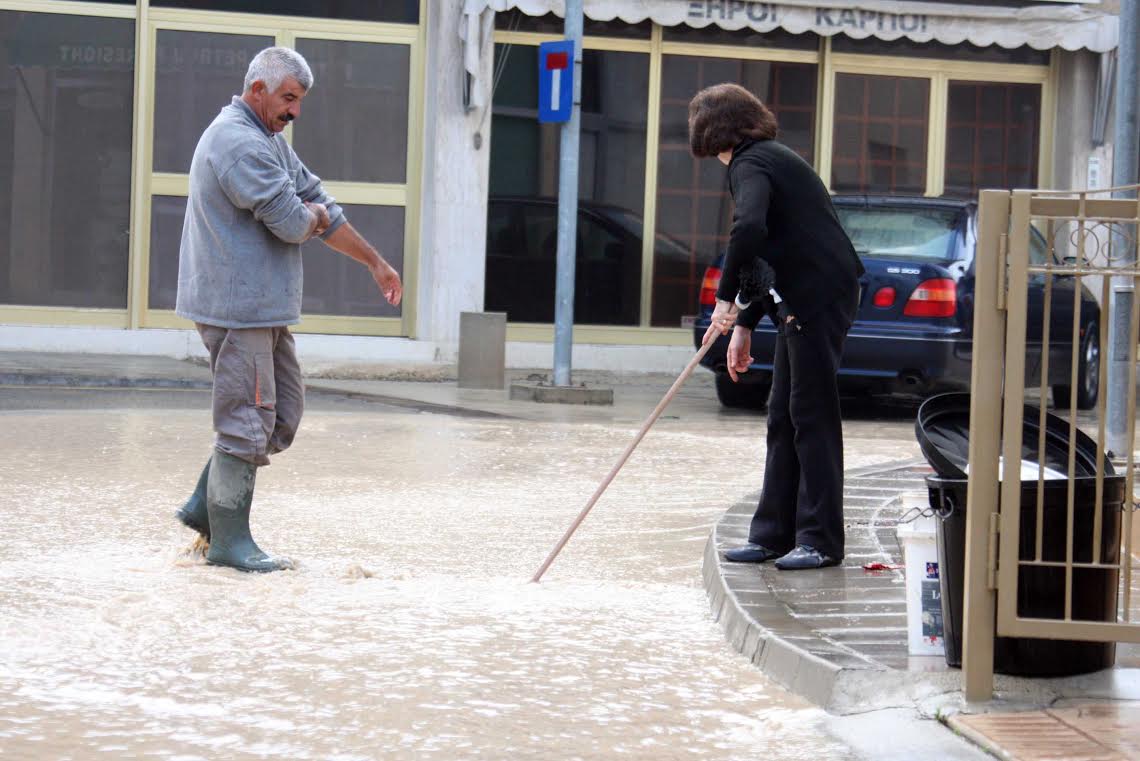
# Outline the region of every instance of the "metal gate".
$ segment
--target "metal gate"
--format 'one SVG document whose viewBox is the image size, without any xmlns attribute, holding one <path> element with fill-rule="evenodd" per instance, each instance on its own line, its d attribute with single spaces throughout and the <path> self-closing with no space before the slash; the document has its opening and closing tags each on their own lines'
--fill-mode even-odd
<svg viewBox="0 0 1140 761">
<path fill-rule="evenodd" d="M 967 700 L 988 700 L 992 697 L 995 635 L 1068 640 L 1140 642 L 1140 623 L 1134 622 L 1131 608 L 1136 364 L 1140 301 L 1131 298 L 1140 276 L 1136 261 L 1140 202 L 1111 197 L 1112 190 L 1096 191 L 983 191 L 980 200 L 975 292 L 963 637 L 964 686 Z M 1109 366 L 1127 374 L 1127 394 L 1113 394 L 1112 409 L 1108 405 Z M 1047 603 L 1045 612 L 1019 598 L 1019 589 L 1035 588 Z M 1047 417 L 1050 397 L 1062 422 Z M 1087 590 L 1100 589 L 1099 613 Z M 1120 450 L 1107 457 L 1108 440 L 1115 439 Z"/>
</svg>

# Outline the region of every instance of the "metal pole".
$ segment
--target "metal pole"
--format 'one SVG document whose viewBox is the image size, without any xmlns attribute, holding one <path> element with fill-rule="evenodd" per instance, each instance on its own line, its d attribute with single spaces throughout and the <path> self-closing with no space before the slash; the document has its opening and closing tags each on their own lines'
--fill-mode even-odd
<svg viewBox="0 0 1140 761">
<path fill-rule="evenodd" d="M 574 41 L 572 106 L 570 120 L 562 126 L 560 145 L 556 288 L 554 337 L 554 382 L 556 386 L 571 386 L 571 366 L 578 196 L 580 115 L 581 71 L 583 24 L 582 0 L 566 0 L 564 37 Z"/>
<path fill-rule="evenodd" d="M 1136 0 L 1121 0 L 1119 42 L 1115 94 L 1113 165 L 1113 186 L 1136 185 L 1140 142 L 1138 88 L 1140 84 L 1139 59 L 1137 55 L 1137 36 L 1140 32 L 1140 2 Z M 1108 343 L 1107 416 L 1107 446 L 1118 456 L 1124 456 L 1133 446 L 1133 432 L 1127 429 L 1127 403 L 1130 395 L 1128 362 L 1130 333 L 1129 325 L 1134 294 L 1132 278 L 1125 276 L 1113 276 Z M 1114 266 L 1129 266 L 1136 261 L 1136 242 L 1132 237 L 1136 232 L 1123 225 L 1113 225 Z M 1135 191 L 1116 191 L 1113 195 L 1118 198 L 1135 198 Z"/>
</svg>

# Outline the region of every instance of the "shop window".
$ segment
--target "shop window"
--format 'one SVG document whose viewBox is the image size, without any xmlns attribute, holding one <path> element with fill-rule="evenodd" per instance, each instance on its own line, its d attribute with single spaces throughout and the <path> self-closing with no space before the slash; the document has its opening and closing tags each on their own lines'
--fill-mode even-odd
<svg viewBox="0 0 1140 761">
<path fill-rule="evenodd" d="M 684 25 L 663 28 L 663 39 L 667 42 L 674 42 L 728 45 L 738 47 L 773 48 L 804 50 L 818 50 L 820 37 L 814 33 L 794 34 L 778 28 L 768 32 L 760 32 L 747 28 L 736 30 L 728 30 L 711 24 L 702 28 L 695 28 Z"/>
<path fill-rule="evenodd" d="M 382 317 L 399 316 L 401 310 L 386 303 L 372 279 L 360 264 L 315 239 L 303 244 L 304 280 L 303 312 L 307 314 Z M 154 309 L 174 309 L 176 300 L 181 236 L 186 206 L 186 197 L 154 196 L 152 200 L 149 278 L 149 308 Z M 404 208 L 344 204 L 343 208 L 348 219 L 364 238 L 376 245 L 383 257 L 403 275 L 404 231 Z"/>
<path fill-rule="evenodd" d="M 201 134 L 233 96 L 241 93 L 249 61 L 261 50 L 274 44 L 273 36 L 262 36 L 158 30 L 156 50 L 153 168 L 156 172 L 188 173 L 193 153 Z"/>
<path fill-rule="evenodd" d="M 949 85 L 945 174 L 945 193 L 952 196 L 973 197 L 983 188 L 1036 188 L 1041 110 L 1041 86 L 1036 84 L 1016 84 L 952 81 Z"/>
<path fill-rule="evenodd" d="M 648 79 L 648 54 L 586 50 L 583 55 L 579 182 L 578 251 L 576 270 L 575 322 L 581 324 L 637 324 L 640 305 L 641 240 L 644 193 Z M 488 311 L 505 311 L 512 322 L 550 322 L 553 318 L 560 125 L 537 123 L 537 72 L 536 47 L 497 44 L 495 65 L 500 74 L 493 105 L 485 305 Z"/>
<path fill-rule="evenodd" d="M 1048 66 L 1050 59 L 1050 50 L 1037 50 L 1027 46 L 1010 49 L 995 45 L 980 47 L 967 42 L 951 45 L 933 41 L 921 43 L 904 38 L 893 40 L 884 40 L 876 38 L 856 39 L 841 34 L 832 37 L 832 52 L 882 56 L 925 58 L 996 63 L 1009 63 Z"/>
<path fill-rule="evenodd" d="M 518 9 L 495 13 L 495 28 L 506 31 L 516 31 L 562 35 L 564 31 L 564 19 L 551 12 L 542 16 L 530 16 Z M 626 39 L 649 39 L 651 35 L 652 22 L 644 21 L 633 25 L 616 18 L 610 21 L 596 21 L 584 16 L 583 23 L 583 31 L 586 36 L 618 37 Z"/>
<path fill-rule="evenodd" d="M 151 6 L 206 11 L 227 11 L 248 13 L 286 15 L 333 19 L 381 22 L 408 23 L 414 24 L 419 22 L 419 0 L 151 0 Z"/>
<path fill-rule="evenodd" d="M 304 260 L 304 290 L 302 310 L 304 314 L 371 317 L 399 317 L 402 308 L 387 303 L 373 279 L 363 266 L 349 257 L 334 251 L 317 238 L 302 245 Z M 404 207 L 342 204 L 347 219 L 366 241 L 370 241 L 389 264 L 404 278 L 404 246 L 405 212 Z"/>
<path fill-rule="evenodd" d="M 813 64 L 785 63 L 668 55 L 663 60 L 662 92 L 657 194 L 657 238 L 654 255 L 651 325 L 677 328 L 698 309 L 697 301 L 704 270 L 727 245 L 732 208 L 727 186 L 727 171 L 718 161 L 691 157 L 688 136 L 688 103 L 701 88 L 723 82 L 738 82 L 759 97 L 773 112 L 780 126 L 779 139 L 801 154 L 810 163 L 813 159 L 817 67 Z"/>
<path fill-rule="evenodd" d="M 134 20 L 0 10 L 0 304 L 125 309 L 128 274 L 134 60 Z"/>
<path fill-rule="evenodd" d="M 150 236 L 148 276 L 148 305 L 150 309 L 175 309 L 181 239 L 187 201 L 187 197 L 154 195 L 151 200 Z"/>
<path fill-rule="evenodd" d="M 854 192 L 920 194 L 925 191 L 930 80 L 923 78 L 837 74 L 833 139 L 831 188 L 837 192 Z"/>
<path fill-rule="evenodd" d="M 316 84 L 303 101 L 301 117 L 294 123 L 294 148 L 312 171 L 326 181 L 381 182 L 402 184 L 406 182 L 410 49 L 407 45 L 325 40 L 299 39 L 296 48 L 309 61 Z"/>
</svg>

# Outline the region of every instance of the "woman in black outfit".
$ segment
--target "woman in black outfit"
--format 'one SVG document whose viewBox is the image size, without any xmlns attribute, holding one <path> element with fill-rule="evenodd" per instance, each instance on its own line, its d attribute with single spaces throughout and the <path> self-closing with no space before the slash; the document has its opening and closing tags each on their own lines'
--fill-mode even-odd
<svg viewBox="0 0 1140 761">
<path fill-rule="evenodd" d="M 828 191 L 811 166 L 792 150 L 776 141 L 777 123 L 771 112 L 751 93 L 736 84 L 719 84 L 700 91 L 689 104 L 690 151 L 697 157 L 717 157 L 728 166 L 729 184 L 735 207 L 727 254 L 712 320 L 705 342 L 732 330 L 726 363 L 733 381 L 749 368 L 752 331 L 765 312 L 778 325 L 767 421 L 767 453 L 762 493 L 750 529 L 748 545 L 725 552 L 728 561 L 761 563 L 775 558 L 778 569 L 819 568 L 839 564 L 844 554 L 842 499 L 843 469 L 842 433 L 837 376 L 844 340 L 857 312 L 863 266 L 837 218 Z M 741 293 L 742 281 L 760 281 L 753 273 L 770 266 L 773 288 L 762 293 Z"/>
</svg>

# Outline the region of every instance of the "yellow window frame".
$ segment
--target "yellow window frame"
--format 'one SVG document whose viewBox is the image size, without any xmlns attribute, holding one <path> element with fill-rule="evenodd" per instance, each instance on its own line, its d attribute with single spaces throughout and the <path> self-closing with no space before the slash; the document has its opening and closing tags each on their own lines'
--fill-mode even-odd
<svg viewBox="0 0 1140 761">
<path fill-rule="evenodd" d="M 818 77 L 815 140 L 815 169 L 830 186 L 834 124 L 835 78 L 839 72 L 927 78 L 931 83 L 928 119 L 926 196 L 939 196 L 944 192 L 947 110 L 950 81 L 963 81 L 1041 84 L 1041 130 L 1038 155 L 1038 185 L 1048 187 L 1052 182 L 1051 161 L 1055 128 L 1056 56 L 1049 65 L 1003 64 L 945 59 L 882 56 L 832 52 L 830 37 L 821 37 L 817 50 L 803 50 L 664 41 L 662 26 L 653 24 L 650 39 L 625 39 L 584 35 L 582 49 L 649 53 L 649 82 L 645 168 L 644 230 L 656 231 L 656 193 L 660 120 L 662 59 L 666 54 L 764 61 L 812 63 L 818 65 Z M 640 324 L 633 326 L 574 326 L 575 342 L 602 344 L 687 345 L 692 342 L 692 331 L 684 328 L 656 328 L 650 326 L 654 234 L 643 234 Z M 508 340 L 552 342 L 552 324 L 508 323 Z M 562 39 L 560 34 L 495 30 L 494 43 L 535 46 L 541 42 Z"/>
<path fill-rule="evenodd" d="M 145 38 L 137 49 L 145 53 L 135 57 L 141 108 L 136 106 L 135 152 L 135 185 L 139 190 L 135 197 L 132 228 L 139 233 L 132 237 L 130 304 L 130 327 L 190 329 L 191 324 L 171 311 L 148 308 L 151 203 L 155 195 L 187 196 L 189 175 L 153 171 L 154 75 L 158 30 L 166 30 L 273 36 L 275 44 L 293 47 L 299 38 L 408 45 L 409 51 L 409 87 L 407 167 L 405 183 L 323 182 L 327 191 L 343 203 L 404 208 L 403 276 L 405 297 L 400 317 L 369 317 L 305 314 L 294 332 L 376 336 L 409 336 L 414 333 L 416 283 L 418 271 L 419 186 L 422 161 L 423 64 L 425 0 L 421 0 L 421 24 L 411 25 L 149 7 L 147 0 L 141 0 L 139 29 L 145 29 Z M 285 140 L 292 140 L 292 127 L 286 129 Z"/>
</svg>

